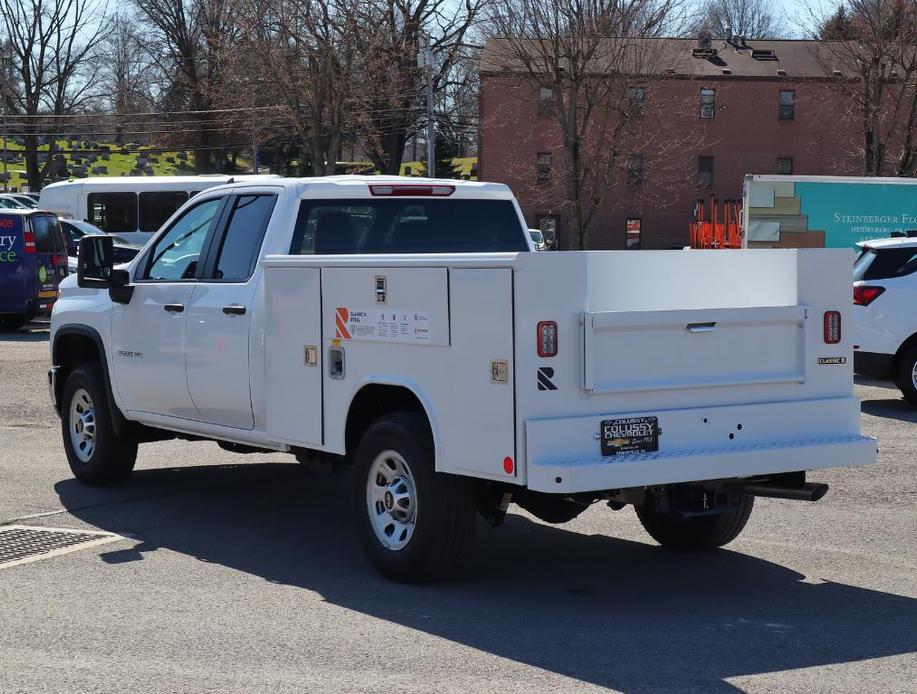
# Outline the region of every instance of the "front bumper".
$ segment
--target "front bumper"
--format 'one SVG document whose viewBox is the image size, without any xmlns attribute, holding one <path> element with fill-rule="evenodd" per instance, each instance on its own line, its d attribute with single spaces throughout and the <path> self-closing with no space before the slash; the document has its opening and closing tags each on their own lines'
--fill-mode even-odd
<svg viewBox="0 0 917 694">
<path fill-rule="evenodd" d="M 859 434 L 860 402 L 854 397 L 597 415 L 581 417 L 535 419 L 526 421 L 526 486 L 534 491 L 567 494 L 755 476 L 875 463 L 877 456 L 877 440 Z M 660 430 L 658 451 L 602 456 L 598 437 L 601 420 L 610 418 L 657 416 Z"/>
</svg>

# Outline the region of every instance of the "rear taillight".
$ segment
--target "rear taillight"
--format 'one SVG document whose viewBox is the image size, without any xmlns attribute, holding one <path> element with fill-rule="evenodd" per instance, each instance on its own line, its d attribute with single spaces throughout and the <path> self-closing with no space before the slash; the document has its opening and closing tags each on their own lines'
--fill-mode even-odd
<svg viewBox="0 0 917 694">
<path fill-rule="evenodd" d="M 389 184 L 384 185 L 369 185 L 371 195 L 376 196 L 426 196 L 447 197 L 454 193 L 455 187 L 451 185 L 441 185 Z"/>
<path fill-rule="evenodd" d="M 36 249 L 35 238 L 34 233 L 30 231 L 26 231 L 23 233 L 24 249 L 25 253 L 32 254 L 36 253 Z"/>
<path fill-rule="evenodd" d="M 884 292 L 884 288 L 879 286 L 859 285 L 853 287 L 853 301 L 854 305 L 867 306 L 871 303 Z"/>
<path fill-rule="evenodd" d="M 841 315 L 839 311 L 828 311 L 824 313 L 824 342 L 827 344 L 838 344 L 841 340 Z"/>
<path fill-rule="evenodd" d="M 540 321 L 537 326 L 537 352 L 539 357 L 552 357 L 556 356 L 558 349 L 558 332 L 557 323 L 553 321 Z"/>
</svg>

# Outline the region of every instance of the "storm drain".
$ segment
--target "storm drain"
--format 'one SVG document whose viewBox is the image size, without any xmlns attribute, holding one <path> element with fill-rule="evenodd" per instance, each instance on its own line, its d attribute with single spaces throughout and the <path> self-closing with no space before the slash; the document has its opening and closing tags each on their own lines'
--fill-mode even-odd
<svg viewBox="0 0 917 694">
<path fill-rule="evenodd" d="M 105 532 L 14 525 L 0 526 L 0 569 L 59 555 L 121 539 L 120 536 Z"/>
</svg>

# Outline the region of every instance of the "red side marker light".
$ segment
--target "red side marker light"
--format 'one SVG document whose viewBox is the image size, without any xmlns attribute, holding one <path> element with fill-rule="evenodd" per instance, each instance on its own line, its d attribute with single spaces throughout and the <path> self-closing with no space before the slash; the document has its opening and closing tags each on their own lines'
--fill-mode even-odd
<svg viewBox="0 0 917 694">
<path fill-rule="evenodd" d="M 556 321 L 542 321 L 537 324 L 537 352 L 539 357 L 553 357 L 557 355 L 558 347 L 558 329 Z"/>
<path fill-rule="evenodd" d="M 513 474 L 514 470 L 514 460 L 508 456 L 503 459 L 503 468 L 506 474 Z"/>
<path fill-rule="evenodd" d="M 823 321 L 823 328 L 824 342 L 827 344 L 838 344 L 841 340 L 841 315 L 839 311 L 828 311 L 824 313 Z"/>
</svg>

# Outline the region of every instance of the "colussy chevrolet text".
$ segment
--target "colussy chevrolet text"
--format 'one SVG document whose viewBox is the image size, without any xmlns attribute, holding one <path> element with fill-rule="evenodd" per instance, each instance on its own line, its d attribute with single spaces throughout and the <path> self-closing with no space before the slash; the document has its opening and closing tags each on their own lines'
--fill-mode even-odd
<svg viewBox="0 0 917 694">
<path fill-rule="evenodd" d="M 215 440 L 230 451 L 288 451 L 313 467 L 353 466 L 353 499 L 360 539 L 373 563 L 389 577 L 412 582 L 442 576 L 456 569 L 472 544 L 479 519 L 498 525 L 513 502 L 549 523 L 568 522 L 596 501 L 616 510 L 632 504 L 649 534 L 664 546 L 697 549 L 726 545 L 743 530 L 757 495 L 815 501 L 828 487 L 806 480 L 806 470 L 874 463 L 877 442 L 859 434 L 859 404 L 852 392 L 850 250 L 673 251 L 536 253 L 510 189 L 498 184 L 377 177 L 333 177 L 224 185 L 204 190 L 179 209 L 129 265 L 113 267 L 109 237 L 87 237 L 81 242 L 78 276 L 65 279 L 52 316 L 50 390 L 60 414 L 64 447 L 73 475 L 89 484 L 118 483 L 132 471 L 139 443 L 170 437 Z"/>
</svg>

